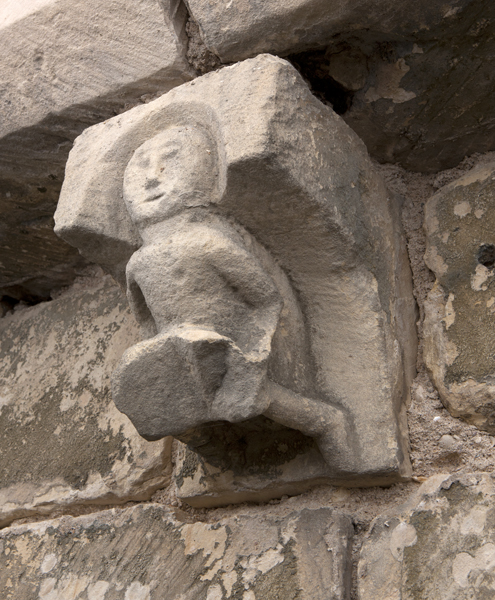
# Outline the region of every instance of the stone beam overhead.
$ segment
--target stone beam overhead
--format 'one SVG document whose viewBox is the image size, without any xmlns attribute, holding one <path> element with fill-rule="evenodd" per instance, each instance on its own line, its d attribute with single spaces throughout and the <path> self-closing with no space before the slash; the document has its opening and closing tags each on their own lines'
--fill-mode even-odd
<svg viewBox="0 0 495 600">
<path fill-rule="evenodd" d="M 80 250 L 84 257 L 100 263 L 127 287 L 129 301 L 147 339 L 128 350 L 113 375 L 113 399 L 147 440 L 172 435 L 229 463 L 235 452 L 220 446 L 230 439 L 254 438 L 249 448 L 255 453 L 278 436 L 284 447 L 287 427 L 300 432 L 295 455 L 285 454 L 282 461 L 295 459 L 302 447 L 312 469 L 301 460 L 284 485 L 298 478 L 314 482 L 322 478 L 357 485 L 392 482 L 410 475 L 403 410 L 415 355 L 414 308 L 410 278 L 396 207 L 358 137 L 332 110 L 317 100 L 294 68 L 282 58 L 262 55 L 189 82 L 156 100 L 86 130 L 77 140 L 68 161 L 65 181 L 55 217 L 57 233 Z"/>
<path fill-rule="evenodd" d="M 160 85 L 159 90 L 166 91 L 188 78 L 189 69 L 183 53 L 183 43 L 174 27 L 175 23 L 158 0 L 124 0 L 102 1 L 51 0 L 18 19 L 13 16 L 5 17 L 0 39 L 2 48 L 2 86 L 1 90 L 2 118 L 0 133 L 1 138 L 19 129 L 35 125 L 50 115 L 113 93 L 118 96 L 125 94 L 125 88 L 148 78 Z"/>
<path fill-rule="evenodd" d="M 165 92 L 189 79 L 194 75 L 185 58 L 186 42 L 184 30 L 186 11 L 181 3 L 155 0 L 46 0 L 36 2 L 4 3 L 0 9 L 0 213 L 0 295 L 47 297 L 52 288 L 68 283 L 80 259 L 74 251 L 54 236 L 52 218 L 64 174 L 65 162 L 74 139 L 86 127 L 115 115 L 127 106 L 146 100 L 146 96 Z"/>
<path fill-rule="evenodd" d="M 200 27 L 206 45 L 226 63 L 247 58 L 261 52 L 268 52 L 284 55 L 317 47 L 324 47 L 330 44 L 334 37 L 361 30 L 373 31 L 377 40 L 385 38 L 408 39 L 412 32 L 439 24 L 449 12 L 449 8 L 443 0 L 366 0 L 362 1 L 348 0 L 333 2 L 326 0 L 294 0 L 287 2 L 280 0 L 234 0 L 218 2 L 207 0 L 187 0 L 189 11 Z M 456 5 L 455 12 L 459 12 L 473 0 L 460 0 Z"/>
</svg>

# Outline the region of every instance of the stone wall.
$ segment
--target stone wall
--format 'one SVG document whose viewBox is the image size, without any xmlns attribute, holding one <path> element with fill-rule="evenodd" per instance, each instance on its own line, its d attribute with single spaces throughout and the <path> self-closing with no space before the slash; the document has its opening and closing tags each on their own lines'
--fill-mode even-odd
<svg viewBox="0 0 495 600">
<path fill-rule="evenodd" d="M 434 1 L 346 0 L 334 6 L 322 0 L 235 0 L 228 2 L 157 0 L 126 1 L 26 0 L 0 6 L 0 213 L 0 590 L 8 600 L 333 600 L 492 598 L 495 593 L 495 536 L 493 475 L 495 468 L 494 210 L 495 204 L 494 72 L 494 8 L 485 0 Z M 219 169 L 214 217 L 205 217 L 206 203 L 173 231 L 175 267 L 203 234 L 197 223 L 215 224 L 209 248 L 228 238 L 215 274 L 236 260 L 255 282 L 264 277 L 251 266 L 259 263 L 275 282 L 283 307 L 246 322 L 238 335 L 273 335 L 263 386 L 253 403 L 269 395 L 273 407 L 239 417 L 221 410 L 205 416 L 186 407 L 195 401 L 181 362 L 166 377 L 146 367 L 115 383 L 131 354 L 159 343 L 219 343 L 214 326 L 200 339 L 150 328 L 149 313 L 180 281 L 169 266 L 154 297 L 139 305 L 124 267 L 144 242 L 122 207 L 131 156 L 170 122 L 177 130 L 194 122 L 207 129 L 214 122 L 219 155 L 194 169 Z M 181 278 L 184 292 L 175 310 L 194 320 L 198 302 Z M 167 417 L 157 436 L 148 428 L 153 401 Z M 210 262 L 180 262 L 204 278 Z M 217 376 L 218 364 L 208 358 L 204 386 Z M 277 394 L 288 402 L 280 415 L 273 406 Z M 56 230 L 76 248 L 54 235 L 54 213 L 60 197 Z M 163 398 L 178 398 L 178 409 L 166 407 Z M 238 348 L 223 332 L 222 347 Z M 236 386 L 231 395 L 236 403 L 245 391 Z"/>
</svg>

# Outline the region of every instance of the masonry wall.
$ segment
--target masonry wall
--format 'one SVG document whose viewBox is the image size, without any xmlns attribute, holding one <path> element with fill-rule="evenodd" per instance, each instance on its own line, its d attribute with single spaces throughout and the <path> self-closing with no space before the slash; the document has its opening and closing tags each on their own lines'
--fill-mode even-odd
<svg viewBox="0 0 495 600">
<path fill-rule="evenodd" d="M 228 3 L 113 0 L 109 3 L 50 0 L 0 6 L 0 254 L 0 587 L 7 599 L 76 600 L 303 600 L 492 598 L 495 587 L 495 533 L 492 504 L 495 457 L 495 397 L 494 278 L 495 140 L 493 136 L 494 9 L 488 1 L 466 0 L 459 2 L 341 2 L 338 11 L 323 2 L 236 1 Z M 280 55 L 298 69 L 314 96 L 334 110 L 361 138 L 399 213 L 413 281 L 412 300 L 416 303 L 418 352 L 406 409 L 412 477 L 390 486 L 349 487 L 319 484 L 299 494 L 274 493 L 271 500 L 196 509 L 180 496 L 181 481 L 196 474 L 184 445 L 171 438 L 147 443 L 111 401 L 110 377 L 124 351 L 142 338 L 120 284 L 53 234 L 53 218 L 72 141 L 87 127 L 149 102 L 180 85 L 262 53 Z"/>
</svg>

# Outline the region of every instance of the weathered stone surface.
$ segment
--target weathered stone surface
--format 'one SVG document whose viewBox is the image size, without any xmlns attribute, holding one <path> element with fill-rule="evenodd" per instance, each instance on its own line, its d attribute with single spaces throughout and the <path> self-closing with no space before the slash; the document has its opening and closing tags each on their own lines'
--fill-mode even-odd
<svg viewBox="0 0 495 600">
<path fill-rule="evenodd" d="M 431 24 L 426 17 L 419 27 L 412 30 L 405 37 L 391 37 L 377 44 L 366 32 L 358 42 L 348 38 L 347 43 L 356 53 L 360 51 L 364 58 L 359 63 L 361 72 L 354 67 L 356 87 L 361 84 L 360 73 L 366 68 L 368 75 L 365 84 L 355 94 L 347 81 L 341 80 L 345 90 L 350 93 L 349 100 L 350 108 L 345 112 L 344 119 L 365 142 L 371 155 L 381 161 L 398 163 L 411 171 L 434 172 L 455 166 L 466 156 L 479 152 L 486 152 L 495 149 L 494 106 L 492 100 L 495 89 L 495 82 L 492 75 L 495 68 L 495 5 L 488 0 L 474 0 L 454 4 L 430 3 L 442 9 L 444 18 L 437 24 Z M 346 49 L 346 44 L 336 44 L 328 49 L 330 64 Z"/>
<path fill-rule="evenodd" d="M 385 0 L 366 0 L 359 2 L 352 0 L 329 4 L 327 0 L 295 0 L 289 3 L 278 0 L 236 0 L 226 3 L 216 3 L 209 0 L 187 0 L 192 16 L 199 26 L 206 45 L 225 62 L 241 60 L 263 52 L 286 54 L 311 48 L 326 46 L 334 37 L 351 31 L 355 34 L 361 30 L 366 29 L 382 39 L 388 36 L 404 37 L 425 27 L 431 27 L 442 22 L 450 9 L 441 1 Z M 473 0 L 461 0 L 457 5 L 454 14 L 470 4 Z"/>
<path fill-rule="evenodd" d="M 408 600 L 490 600 L 495 594 L 495 486 L 493 477 L 488 474 L 469 474 L 461 476 L 438 475 L 425 482 L 407 503 L 400 509 L 376 519 L 362 547 L 358 570 L 359 600 L 395 599 Z"/>
<path fill-rule="evenodd" d="M 98 284 L 74 290 L 53 301 L 7 315 L 0 322 L 0 525 L 4 525 L 13 519 L 36 513 L 46 513 L 68 505 L 122 502 L 131 499 L 148 499 L 154 490 L 167 484 L 170 476 L 170 440 L 152 443 L 146 442 L 139 437 L 126 417 L 117 411 L 111 399 L 110 388 L 110 374 L 124 349 L 138 339 L 137 326 L 118 287 L 106 275 Z"/>
<path fill-rule="evenodd" d="M 491 163 L 472 170 L 464 176 L 443 188 L 427 202 L 425 214 L 427 241 L 426 264 L 436 275 L 436 282 L 425 303 L 424 354 L 426 365 L 443 402 L 453 416 L 460 417 L 488 432 L 495 433 L 495 296 L 494 285 L 495 243 L 495 164 Z"/>
<path fill-rule="evenodd" d="M 494 110 L 492 99 L 495 89 L 492 74 L 495 67 L 495 8 L 491 0 L 463 0 L 454 4 L 439 1 L 413 0 L 347 0 L 330 4 L 325 0 L 298 0 L 289 3 L 278 0 L 235 0 L 226 4 L 204 0 L 189 0 L 188 5 L 201 30 L 206 45 L 226 62 L 243 59 L 261 52 L 270 52 L 290 56 L 311 82 L 316 93 L 324 95 L 365 142 L 372 156 L 384 162 L 398 162 L 408 169 L 431 172 L 454 166 L 466 155 L 495 148 Z"/>
<path fill-rule="evenodd" d="M 292 429 L 281 429 L 276 423 L 265 419 L 238 426 L 231 424 L 213 429 L 214 441 L 207 439 L 204 445 L 198 446 L 179 442 L 174 466 L 173 477 L 176 496 L 183 502 L 197 508 L 209 508 L 244 502 L 264 502 L 286 495 L 300 494 L 320 484 L 334 483 L 346 486 L 389 484 L 391 477 L 386 475 L 376 475 L 339 478 L 330 471 L 314 440 Z"/>
<path fill-rule="evenodd" d="M 16 298 L 48 298 L 51 290 L 70 281 L 81 262 L 76 253 L 53 235 L 53 215 L 64 174 L 65 163 L 73 141 L 86 127 L 120 113 L 128 103 L 138 103 L 155 94 L 165 92 L 191 78 L 193 74 L 185 58 L 186 46 L 184 29 L 185 9 L 173 1 L 145 0 L 53 0 L 44 2 L 1 3 L 0 12 L 0 173 L 0 293 Z"/>
<path fill-rule="evenodd" d="M 309 452 L 315 441 L 331 479 L 362 484 L 394 481 L 410 474 L 401 412 L 415 354 L 414 305 L 398 219 L 381 179 L 373 169 L 362 143 L 339 117 L 313 97 L 299 75 L 286 61 L 265 55 L 184 84 L 158 100 L 87 130 L 77 141 L 71 153 L 56 217 L 56 231 L 88 258 L 99 262 L 127 285 L 129 299 L 147 340 L 127 350 L 114 377 L 115 401 L 148 440 L 173 434 L 207 456 L 228 458 L 234 451 L 229 445 L 253 435 L 266 441 L 266 418 L 271 436 L 286 436 L 287 427 L 299 431 L 299 454 Z M 299 474 L 306 480 L 308 470 L 303 468 Z"/>
<path fill-rule="evenodd" d="M 303 510 L 283 516 L 268 514 L 261 516 L 241 515 L 212 524 L 201 522 L 183 523 L 162 505 L 148 504 L 124 510 L 115 509 L 77 518 L 67 518 L 6 529 L 0 533 L 0 585 L 7 600 L 69 600 L 79 598 L 91 600 L 238 600 L 348 600 L 350 592 L 350 561 L 352 526 L 350 519 L 329 509 Z"/>
</svg>

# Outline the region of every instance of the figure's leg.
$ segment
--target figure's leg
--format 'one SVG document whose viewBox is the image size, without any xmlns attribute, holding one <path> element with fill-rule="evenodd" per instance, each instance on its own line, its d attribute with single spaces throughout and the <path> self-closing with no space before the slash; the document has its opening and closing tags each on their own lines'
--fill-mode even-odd
<svg viewBox="0 0 495 600">
<path fill-rule="evenodd" d="M 253 358 L 244 355 L 231 340 L 213 331 L 192 327 L 182 327 L 156 336 L 133 346 L 126 351 L 113 374 L 112 388 L 114 401 L 118 409 L 129 417 L 142 437 L 148 440 L 156 440 L 168 435 L 179 435 L 194 427 L 213 421 L 239 422 L 261 415 L 266 407 L 266 397 L 259 393 L 265 378 L 267 358 L 257 355 Z"/>
<path fill-rule="evenodd" d="M 263 414 L 274 421 L 291 428 L 299 430 L 306 435 L 315 439 L 324 459 L 329 466 L 337 472 L 344 472 L 352 470 L 353 457 L 348 420 L 344 412 L 334 406 L 302 396 L 267 379 L 264 385 L 263 392 L 268 397 L 269 405 Z"/>
<path fill-rule="evenodd" d="M 211 420 L 210 406 L 217 389 L 221 384 L 226 368 L 225 363 L 228 341 L 210 332 L 198 331 L 194 339 L 186 339 L 178 334 L 161 334 L 132 346 L 124 354 L 113 374 L 112 383 L 113 399 L 118 409 L 130 418 L 140 435 L 148 440 L 155 440 L 170 435 L 177 435 Z"/>
</svg>

